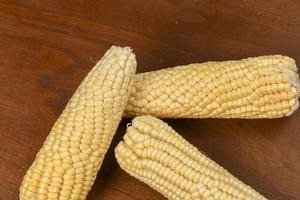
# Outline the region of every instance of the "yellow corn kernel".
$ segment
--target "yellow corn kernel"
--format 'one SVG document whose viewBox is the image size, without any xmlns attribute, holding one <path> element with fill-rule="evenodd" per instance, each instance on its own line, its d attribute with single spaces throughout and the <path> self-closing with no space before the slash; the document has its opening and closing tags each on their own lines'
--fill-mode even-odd
<svg viewBox="0 0 300 200">
<path fill-rule="evenodd" d="M 215 62 L 208 62 L 200 64 L 193 64 L 164 69 L 156 71 L 137 74 L 134 81 L 134 86 L 131 92 L 129 100 L 126 107 L 124 116 L 131 117 L 138 115 L 150 115 L 161 118 L 277 118 L 290 115 L 297 109 L 299 104 L 298 100 L 300 87 L 299 78 L 295 61 L 287 56 L 272 55 L 270 56 L 263 56 L 233 61 Z M 288 107 L 276 105 L 283 105 L 288 103 Z"/>
<path fill-rule="evenodd" d="M 170 200 L 184 199 L 188 200 L 197 199 L 210 199 L 214 200 L 225 199 L 242 199 L 263 200 L 265 198 L 249 186 L 243 183 L 223 168 L 200 152 L 197 148 L 193 146 L 177 133 L 172 128 L 162 121 L 152 116 L 139 116 L 132 119 L 132 125 L 128 127 L 123 141 L 119 143 L 115 149 L 115 154 L 117 161 L 123 170 L 124 170 L 132 176 L 147 184 Z"/>
<path fill-rule="evenodd" d="M 95 179 L 97 174 L 113 136 L 121 119 L 123 111 L 129 96 L 129 92 L 132 84 L 136 67 L 136 63 L 135 56 L 130 48 L 111 47 L 104 56 L 87 75 L 69 101 L 61 115 L 55 123 L 53 127 L 31 166 L 24 177 L 20 190 L 20 200 L 59 199 L 85 199 Z M 90 156 L 95 153 L 95 157 Z"/>
</svg>

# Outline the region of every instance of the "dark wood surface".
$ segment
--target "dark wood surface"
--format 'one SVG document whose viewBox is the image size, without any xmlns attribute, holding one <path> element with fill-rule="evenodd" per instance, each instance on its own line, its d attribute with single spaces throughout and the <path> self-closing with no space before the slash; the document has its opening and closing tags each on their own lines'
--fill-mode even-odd
<svg viewBox="0 0 300 200">
<path fill-rule="evenodd" d="M 149 71 L 175 65 L 213 60 L 239 59 L 244 57 L 271 54 L 284 54 L 294 58 L 300 64 L 300 0 L 272 0 L 268 1 L 260 0 L 226 1 L 192 0 L 188 1 L 170 0 L 129 1 L 113 0 L 62 0 L 1 0 L 0 5 L 0 177 L 0 200 L 18 200 L 19 185 L 25 172 L 32 162 L 53 124 L 82 79 L 95 63 L 111 45 L 131 46 L 137 55 L 138 65 L 138 72 Z M 300 199 L 300 110 L 288 118 L 269 120 L 225 120 L 203 119 L 195 120 L 189 119 L 167 120 L 174 128 L 201 150 L 242 180 L 250 185 L 270 199 L 283 200 Z M 141 199 L 145 200 L 164 199 L 161 195 L 139 181 L 132 178 L 119 168 L 113 155 L 113 149 L 124 133 L 127 120 L 123 120 L 88 199 L 92 200 Z"/>
</svg>

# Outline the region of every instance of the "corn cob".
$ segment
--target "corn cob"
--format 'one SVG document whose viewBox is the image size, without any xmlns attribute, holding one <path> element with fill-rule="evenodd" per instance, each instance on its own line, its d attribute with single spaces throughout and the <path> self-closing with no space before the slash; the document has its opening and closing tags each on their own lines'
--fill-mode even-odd
<svg viewBox="0 0 300 200">
<path fill-rule="evenodd" d="M 135 76 L 134 87 L 131 91 L 130 97 L 125 110 L 125 116 L 130 117 L 138 115 L 150 115 L 162 118 L 277 118 L 291 115 L 299 106 L 298 100 L 300 84 L 295 61 L 289 57 L 276 55 L 265 56 L 249 58 L 235 61 L 215 62 L 208 62 L 200 64 L 193 64 L 138 74 Z"/>
<path fill-rule="evenodd" d="M 250 187 L 246 185 L 236 178 L 223 168 L 200 152 L 164 122 L 154 117 L 148 116 L 140 116 L 133 119 L 132 125 L 128 127 L 123 141 L 119 143 L 115 149 L 115 154 L 117 161 L 123 170 L 127 172 L 132 176 L 140 180 L 159 192 L 167 198 L 173 200 L 178 200 L 185 199 L 189 200 L 196 199 L 218 200 L 227 199 L 248 199 L 257 200 L 265 198 Z"/>
<path fill-rule="evenodd" d="M 70 199 L 74 200 L 81 199 L 85 199 L 92 186 L 110 143 L 120 121 L 128 98 L 136 67 L 136 63 L 135 56 L 129 47 L 124 48 L 118 47 L 111 47 L 104 56 L 87 75 L 69 101 L 59 118 L 58 118 L 31 166 L 28 170 L 23 180 L 20 190 L 20 200 L 33 200 Z"/>
</svg>

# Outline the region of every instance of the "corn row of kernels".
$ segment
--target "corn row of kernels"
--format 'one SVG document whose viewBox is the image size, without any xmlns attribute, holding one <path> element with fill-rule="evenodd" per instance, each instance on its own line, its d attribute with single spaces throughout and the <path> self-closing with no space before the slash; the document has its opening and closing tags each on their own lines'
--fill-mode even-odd
<svg viewBox="0 0 300 200">
<path fill-rule="evenodd" d="M 54 125 L 42 147 L 37 155 L 35 160 L 27 172 L 23 180 L 20 190 L 20 200 L 42 200 L 73 199 L 71 200 L 85 199 L 94 182 L 97 174 L 120 120 L 127 101 L 129 96 L 129 88 L 132 82 L 134 76 L 136 65 L 135 57 L 129 48 L 112 47 L 96 65 L 85 78 L 69 101 L 65 109 Z"/>
<path fill-rule="evenodd" d="M 136 75 L 134 86 L 124 113 L 128 116 L 142 115 L 147 114 L 162 118 L 276 118 L 286 116 L 292 114 L 298 107 L 299 85 L 299 79 L 296 66 L 293 59 L 283 56 L 261 56 L 263 57 L 250 58 L 237 61 L 213 62 L 208 62 L 201 64 L 192 64 L 184 66 L 180 66 Z"/>
<path fill-rule="evenodd" d="M 131 175 L 144 182 L 162 194 L 169 199 L 261 199 L 265 198 L 248 186 L 243 183 L 233 176 L 223 168 L 200 152 L 177 133 L 169 126 L 159 119 L 149 116 L 141 116 L 133 119 L 132 126 L 128 127 L 123 141 L 116 147 L 115 152 L 117 160 L 120 166 Z"/>
</svg>

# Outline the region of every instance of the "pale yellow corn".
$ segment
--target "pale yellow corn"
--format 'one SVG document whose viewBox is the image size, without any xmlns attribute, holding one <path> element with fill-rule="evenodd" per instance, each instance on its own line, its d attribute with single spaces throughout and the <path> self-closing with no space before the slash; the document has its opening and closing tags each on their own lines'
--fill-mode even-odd
<svg viewBox="0 0 300 200">
<path fill-rule="evenodd" d="M 265 198 L 249 186 L 246 185 L 236 178 L 223 168 L 200 152 L 197 148 L 193 146 L 177 133 L 172 128 L 162 121 L 154 117 L 148 116 L 142 116 L 133 118 L 132 125 L 128 127 L 123 141 L 118 144 L 115 150 L 115 154 L 117 161 L 121 167 L 132 176 L 142 181 L 169 199 L 174 200 L 198 200 L 202 199 L 209 200 L 249 199 L 254 200 L 261 200 Z"/>
<path fill-rule="evenodd" d="M 20 189 L 20 200 L 72 200 L 85 199 L 92 186 L 110 143 L 119 123 L 128 98 L 136 67 L 136 63 L 135 56 L 130 48 L 111 47 L 104 56 L 87 75 L 69 101 L 64 110 L 54 125 L 43 145 L 25 176 Z"/>
<path fill-rule="evenodd" d="M 289 57 L 277 55 L 272 55 L 243 59 L 243 60 L 219 62 L 208 62 L 200 64 L 193 64 L 171 68 L 150 72 L 142 73 L 135 76 L 134 87 L 130 95 L 128 103 L 126 107 L 125 116 L 130 117 L 138 115 L 150 115 L 162 118 L 276 118 L 291 115 L 299 106 L 298 100 L 300 84 L 295 61 Z"/>
</svg>

